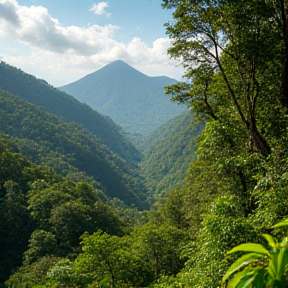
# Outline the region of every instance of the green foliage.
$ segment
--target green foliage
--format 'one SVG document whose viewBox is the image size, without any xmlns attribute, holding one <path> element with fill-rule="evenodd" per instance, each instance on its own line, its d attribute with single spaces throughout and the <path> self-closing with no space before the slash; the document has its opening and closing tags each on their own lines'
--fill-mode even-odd
<svg viewBox="0 0 288 288">
<path fill-rule="evenodd" d="M 183 266 L 184 260 L 180 258 L 180 254 L 182 250 L 183 246 L 187 238 L 185 232 L 172 226 L 168 225 L 157 225 L 148 223 L 140 227 L 135 229 L 132 234 L 132 237 L 136 239 L 134 243 L 134 249 L 140 253 L 141 257 L 149 266 L 154 275 L 154 279 L 156 279 L 162 275 L 176 275 L 180 270 Z"/>
<path fill-rule="evenodd" d="M 30 219 L 27 207 L 27 202 L 18 184 L 10 180 L 9 180 L 4 183 L 5 194 L 0 199 L 0 212 L 1 216 L 0 227 L 0 282 L 6 279 L 10 275 L 13 268 L 21 264 L 22 260 L 22 254 L 26 249 L 28 242 L 29 236 L 32 230 Z"/>
<path fill-rule="evenodd" d="M 153 206 L 149 214 L 149 218 L 152 223 L 159 225 L 165 224 L 165 223 L 177 228 L 177 229 L 181 229 L 185 230 L 189 229 L 191 224 L 190 220 L 188 216 L 191 209 L 189 200 L 187 197 L 187 190 L 184 188 L 176 190 L 172 190 L 164 197 L 158 198 L 156 202 Z"/>
<path fill-rule="evenodd" d="M 1 132 L 11 135 L 16 147 L 26 156 L 30 157 L 32 161 L 40 164 L 44 163 L 54 168 L 59 173 L 69 175 L 69 171 L 76 172 L 82 171 L 91 176 L 104 187 L 106 194 L 111 197 L 117 197 L 123 200 L 128 204 L 134 204 L 141 208 L 145 208 L 145 187 L 139 177 L 134 165 L 128 163 L 118 156 L 114 154 L 95 136 L 87 131 L 80 124 L 63 122 L 64 120 L 46 112 L 39 108 L 10 94 L 4 92 L 0 92 L 0 107 L 2 120 L 1 123 Z M 30 140 L 27 144 L 27 139 Z"/>
<path fill-rule="evenodd" d="M 43 80 L 39 79 L 3 62 L 0 62 L 0 89 L 18 96 L 23 99 L 40 107 L 46 111 L 60 117 L 64 118 L 66 122 L 72 122 L 79 123 L 98 138 L 112 151 L 127 161 L 138 161 L 142 158 L 140 154 L 135 148 L 126 138 L 123 134 L 120 127 L 115 124 L 109 117 L 100 114 L 87 105 L 81 103 L 71 96 L 64 93 L 53 87 Z"/>
<path fill-rule="evenodd" d="M 92 186 L 86 183 L 82 182 L 77 183 L 65 180 L 65 181 L 54 183 L 46 183 L 43 181 L 34 182 L 28 195 L 29 210 L 33 219 L 39 228 L 52 232 L 57 240 L 58 247 L 63 251 L 71 253 L 79 244 L 79 237 L 86 231 L 92 233 L 98 229 L 102 229 L 112 234 L 122 235 L 122 222 L 112 210 L 98 198 L 98 193 Z"/>
<path fill-rule="evenodd" d="M 287 287 L 288 283 L 287 279 L 288 259 L 288 250 L 287 237 L 282 239 L 278 243 L 277 239 L 268 234 L 263 234 L 263 236 L 267 242 L 267 248 L 260 244 L 256 243 L 245 243 L 235 247 L 227 253 L 230 254 L 240 252 L 247 252 L 234 262 L 227 271 L 222 280 L 224 282 L 228 281 L 228 287 Z M 281 225 L 274 225 L 277 227 L 282 226 Z"/>
<path fill-rule="evenodd" d="M 194 242 L 187 246 L 185 254 L 190 258 L 186 263 L 186 271 L 190 273 L 189 280 L 189 285 L 203 287 L 219 287 L 222 277 L 228 266 L 225 256 L 226 252 L 236 245 L 254 239 L 257 235 L 253 228 L 243 216 L 243 209 L 241 206 L 241 202 L 235 197 L 226 197 L 228 196 L 217 199 L 213 205 L 210 213 L 206 215 L 200 229 Z"/>
<path fill-rule="evenodd" d="M 9 287 L 14 288 L 20 288 L 33 287 L 42 288 L 46 287 L 47 278 L 47 273 L 51 267 L 61 260 L 61 258 L 53 256 L 47 256 L 40 259 L 32 264 L 27 266 L 23 266 L 15 273 L 4 283 Z"/>
<path fill-rule="evenodd" d="M 68 288 L 77 287 L 84 287 L 89 283 L 88 279 L 76 273 L 72 262 L 67 259 L 63 259 L 58 262 L 52 267 L 47 271 L 47 273 L 45 287 L 57 288 L 64 287 Z"/>
<path fill-rule="evenodd" d="M 261 172 L 254 176 L 257 180 L 257 184 L 254 189 L 252 193 L 253 196 L 257 205 L 255 212 L 251 217 L 251 221 L 260 228 L 265 229 L 269 228 L 288 214 L 287 191 L 287 171 L 286 166 L 287 158 L 283 156 L 282 152 L 280 150 L 276 149 L 273 154 L 269 157 L 264 165 L 265 169 L 265 173 Z"/>
<path fill-rule="evenodd" d="M 34 230 L 31 234 L 29 241 L 28 250 L 25 251 L 23 255 L 24 257 L 24 264 L 29 265 L 47 255 L 59 255 L 57 242 L 55 236 L 50 232 L 49 232 L 42 230 Z"/>
<path fill-rule="evenodd" d="M 92 185 L 85 182 L 76 182 L 65 179 L 50 168 L 37 166 L 26 160 L 21 154 L 8 151 L 9 142 L 0 142 L 0 148 L 0 186 L 0 211 L 1 215 L 0 228 L 1 235 L 0 240 L 1 269 L 0 282 L 4 282 L 15 269 L 21 266 L 23 256 L 24 266 L 16 272 L 17 277 L 30 278 L 30 268 L 37 274 L 33 269 L 40 269 L 35 263 L 41 263 L 41 259 L 50 256 L 68 256 L 75 257 L 75 253 L 79 253 L 79 237 L 86 231 L 92 233 L 100 228 L 112 234 L 123 235 L 123 223 L 113 210 L 101 200 L 107 200 L 100 191 L 96 190 Z"/>
<path fill-rule="evenodd" d="M 193 115 L 186 113 L 177 116 L 146 137 L 145 141 L 149 143 L 149 147 L 143 152 L 143 159 L 140 166 L 140 172 L 145 178 L 151 194 L 154 195 L 158 195 L 179 187 L 183 186 L 186 172 L 191 162 L 196 158 L 194 153 L 197 146 L 197 137 L 203 129 L 204 125 L 203 120 L 199 123 L 195 123 Z"/>
<path fill-rule="evenodd" d="M 91 282 L 96 280 L 99 284 L 105 286 L 118 287 L 124 284 L 136 286 L 143 285 L 149 276 L 149 267 L 142 258 L 131 250 L 131 239 L 124 237 L 111 236 L 106 233 L 102 233 L 102 231 L 98 231 L 91 235 L 85 234 L 81 237 L 83 238 L 82 247 L 83 253 L 79 255 L 75 262 L 75 270 L 80 274 L 91 279 Z"/>
</svg>

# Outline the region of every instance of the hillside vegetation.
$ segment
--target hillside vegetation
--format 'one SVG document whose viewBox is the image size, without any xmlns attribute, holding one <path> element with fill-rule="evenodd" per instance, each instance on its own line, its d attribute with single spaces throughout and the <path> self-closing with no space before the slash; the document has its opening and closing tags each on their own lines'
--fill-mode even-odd
<svg viewBox="0 0 288 288">
<path fill-rule="evenodd" d="M 165 95 L 164 87 L 177 83 L 176 80 L 164 76 L 154 77 L 150 77 L 138 71 L 127 64 L 123 61 L 119 60 L 109 64 L 101 69 L 88 75 L 77 81 L 59 88 L 61 90 L 75 97 L 82 102 L 86 103 L 101 113 L 109 116 L 127 132 L 145 135 L 154 130 L 169 120 L 172 116 L 180 114 L 186 109 L 183 105 L 177 106 L 170 102 L 170 97 Z"/>
<path fill-rule="evenodd" d="M 176 116 L 147 136 L 142 142 L 142 147 L 147 147 L 143 153 L 143 159 L 140 166 L 141 173 L 146 179 L 147 184 L 150 190 L 154 195 L 158 195 L 163 192 L 167 192 L 172 189 L 183 186 L 186 172 L 191 162 L 196 160 L 195 152 L 198 145 L 197 137 L 202 131 L 204 127 L 204 122 L 196 123 L 192 114 L 188 112 L 186 113 Z"/>
<path fill-rule="evenodd" d="M 40 108 L 6 92 L 0 91 L 0 112 L 1 118 L 0 131 L 13 137 L 14 140 L 19 139 L 16 143 L 19 147 L 20 151 L 34 162 L 40 164 L 44 163 L 54 168 L 57 172 L 65 175 L 75 171 L 85 172 L 88 176 L 92 176 L 95 180 L 101 184 L 106 194 L 111 197 L 117 197 L 129 204 L 134 204 L 141 207 L 145 201 L 145 189 L 137 175 L 136 167 L 127 163 L 126 161 L 112 152 L 94 135 L 87 130 L 82 125 L 75 123 L 67 123 L 62 119 L 45 111 Z"/>
<path fill-rule="evenodd" d="M 64 118 L 66 122 L 74 122 L 82 124 L 85 128 L 98 137 L 112 151 L 128 161 L 139 161 L 141 157 L 139 152 L 135 148 L 126 138 L 123 134 L 121 128 L 117 125 L 108 117 L 100 114 L 87 105 L 81 103 L 71 96 L 58 90 L 49 84 L 44 80 L 39 79 L 3 62 L 0 62 L 0 89 L 4 90 L 40 107 L 48 112 Z"/>
<path fill-rule="evenodd" d="M 0 211 L 1 215 L 0 228 L 1 235 L 0 240 L 0 286 L 6 280 L 15 268 L 20 267 L 23 263 L 30 264 L 44 257 L 41 270 L 37 270 L 37 276 L 28 279 L 29 284 L 41 278 L 47 266 L 57 262 L 60 257 L 73 257 L 79 248 L 79 237 L 86 231 L 91 233 L 99 228 L 113 235 L 123 235 L 124 224 L 106 203 L 105 197 L 101 191 L 94 189 L 92 185 L 82 181 L 76 182 L 59 175 L 52 169 L 45 166 L 39 166 L 32 163 L 11 147 L 11 142 L 6 140 L 0 132 Z M 21 288 L 22 277 L 16 285 Z"/>
</svg>

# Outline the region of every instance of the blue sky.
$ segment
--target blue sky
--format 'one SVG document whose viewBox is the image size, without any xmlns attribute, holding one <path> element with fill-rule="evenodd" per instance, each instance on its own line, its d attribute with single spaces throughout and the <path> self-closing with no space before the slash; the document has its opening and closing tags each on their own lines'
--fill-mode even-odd
<svg viewBox="0 0 288 288">
<path fill-rule="evenodd" d="M 111 0 L 103 1 L 79 0 L 0 0 L 0 58 L 6 62 L 40 78 L 44 79 L 53 85 L 60 86 L 74 81 L 96 70 L 113 61 L 121 59 L 142 72 L 150 76 L 165 75 L 180 80 L 183 71 L 178 62 L 170 59 L 166 52 L 171 43 L 165 32 L 164 22 L 172 20 L 171 11 L 163 10 L 161 6 L 162 0 Z"/>
</svg>

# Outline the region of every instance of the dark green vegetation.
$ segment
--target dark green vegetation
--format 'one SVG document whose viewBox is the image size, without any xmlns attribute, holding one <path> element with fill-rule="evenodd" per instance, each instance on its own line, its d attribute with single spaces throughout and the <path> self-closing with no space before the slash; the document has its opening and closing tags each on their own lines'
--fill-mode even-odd
<svg viewBox="0 0 288 288">
<path fill-rule="evenodd" d="M 123 235 L 124 224 L 108 205 L 102 201 L 106 199 L 103 193 L 98 190 L 94 189 L 92 185 L 82 181 L 74 182 L 57 174 L 50 168 L 43 166 L 38 166 L 31 163 L 20 154 L 11 149 L 11 143 L 3 138 L 1 133 L 0 156 L 0 211 L 1 215 L 0 230 L 0 251 L 1 255 L 0 268 L 0 282 L 8 278 L 11 273 L 17 266 L 21 266 L 23 260 L 26 265 L 33 263 L 46 255 L 52 255 L 51 262 L 59 257 L 68 256 L 74 259 L 79 247 L 79 237 L 86 231 L 92 232 L 99 228 L 114 235 Z M 39 270 L 36 277 L 40 277 Z M 30 278 L 28 282 L 35 280 Z M 41 267 L 45 270 L 45 265 Z"/>
<path fill-rule="evenodd" d="M 154 130 L 163 124 L 173 116 L 179 114 L 185 110 L 185 106 L 181 106 L 173 105 L 165 95 L 164 91 L 164 87 L 170 85 L 175 84 L 176 80 L 164 76 L 158 77 L 150 77 L 136 70 L 121 60 L 119 60 L 109 64 L 103 68 L 75 82 L 58 88 L 74 96 L 82 102 L 86 103 L 100 112 L 109 116 L 127 132 L 139 134 L 146 134 Z"/>
<path fill-rule="evenodd" d="M 129 164 L 124 160 L 112 152 L 94 135 L 85 129 L 82 125 L 74 123 L 68 123 L 56 116 L 48 113 L 40 108 L 6 92 L 0 92 L 1 132 L 9 135 L 23 155 L 29 156 L 32 161 L 39 164 L 44 163 L 52 167 L 59 173 L 73 177 L 74 172 L 83 172 L 92 177 L 103 186 L 106 194 L 111 197 L 117 197 L 129 204 L 133 203 L 139 207 L 145 204 L 145 190 L 137 174 L 135 165 Z"/>
<path fill-rule="evenodd" d="M 152 194 L 157 195 L 162 192 L 166 192 L 174 188 L 183 186 L 186 172 L 191 162 L 196 159 L 194 152 L 195 152 L 198 144 L 197 138 L 204 128 L 204 121 L 197 123 L 192 119 L 194 118 L 190 113 L 186 112 L 186 113 L 176 116 L 147 136 L 143 140 L 139 145 L 146 148 L 143 153 L 143 158 L 140 167 L 141 174 L 146 178 L 147 185 L 149 188 Z"/>
<path fill-rule="evenodd" d="M 195 160 L 191 162 L 186 172 L 185 184 L 166 193 L 165 197 L 159 197 L 149 211 L 139 213 L 133 208 L 128 209 L 116 200 L 108 201 L 90 185 L 84 182 L 72 182 L 42 167 L 33 166 L 19 154 L 9 151 L 10 143 L 1 154 L 1 215 L 6 219 L 0 223 L 1 238 L 5 262 L 5 276 L 12 274 L 6 283 L 12 287 L 56 287 L 191 287 L 214 288 L 222 286 L 242 288 L 287 287 L 287 227 L 274 224 L 288 218 L 288 88 L 288 24 L 288 1 L 201 0 L 164 0 L 164 7 L 173 11 L 174 22 L 167 24 L 167 32 L 173 40 L 173 45 L 169 52 L 172 57 L 181 58 L 187 70 L 185 83 L 177 83 L 167 88 L 167 92 L 172 93 L 174 101 L 186 103 L 194 112 L 197 121 L 206 121 L 202 132 L 196 139 L 198 143 Z M 108 213 L 110 221 L 101 226 L 93 217 L 95 203 L 103 205 Z M 155 136 L 154 146 L 161 143 L 169 160 L 172 154 L 165 146 L 172 138 L 172 127 L 167 132 L 171 137 Z M 184 132 L 183 143 L 189 143 L 197 135 L 192 128 L 190 140 Z M 161 171 L 160 158 L 152 164 L 157 166 L 153 174 Z M 84 229 L 88 232 L 81 235 L 81 249 L 76 238 Z M 182 134 L 177 134 L 172 143 L 179 143 Z M 113 206 L 118 216 L 106 206 L 105 201 Z M 20 230 L 23 236 L 20 241 L 15 241 Z M 183 131 L 188 127 L 183 114 Z M 56 191 L 56 205 L 50 204 Z M 155 182 L 151 181 L 150 185 L 157 188 Z M 88 189 L 88 200 L 85 196 Z"/>
<path fill-rule="evenodd" d="M 88 130 L 95 135 L 112 151 L 128 161 L 139 161 L 141 156 L 135 147 L 123 136 L 122 129 L 113 122 L 109 117 L 101 115 L 87 105 L 81 103 L 69 95 L 60 91 L 48 84 L 45 80 L 41 80 L 3 62 L 0 62 L 0 89 L 8 92 L 12 94 L 17 95 L 21 98 L 40 107 L 48 112 L 64 118 L 66 122 L 76 122 L 81 124 Z"/>
</svg>

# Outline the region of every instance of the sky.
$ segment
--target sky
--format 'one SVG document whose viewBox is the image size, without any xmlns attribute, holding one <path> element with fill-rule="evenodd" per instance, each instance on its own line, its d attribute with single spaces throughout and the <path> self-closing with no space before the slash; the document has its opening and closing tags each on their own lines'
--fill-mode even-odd
<svg viewBox="0 0 288 288">
<path fill-rule="evenodd" d="M 109 0 L 105 1 L 85 0 L 0 0 L 0 60 L 5 62 L 39 78 L 45 80 L 50 84 L 57 87 L 71 83 L 91 73 L 116 60 L 120 59 L 142 72 L 150 76 L 167 76 L 180 80 L 183 73 L 180 63 L 167 55 L 167 50 L 171 45 L 171 41 L 166 34 L 164 23 L 172 20 L 172 11 L 161 9 L 162 0 Z"/>
</svg>

